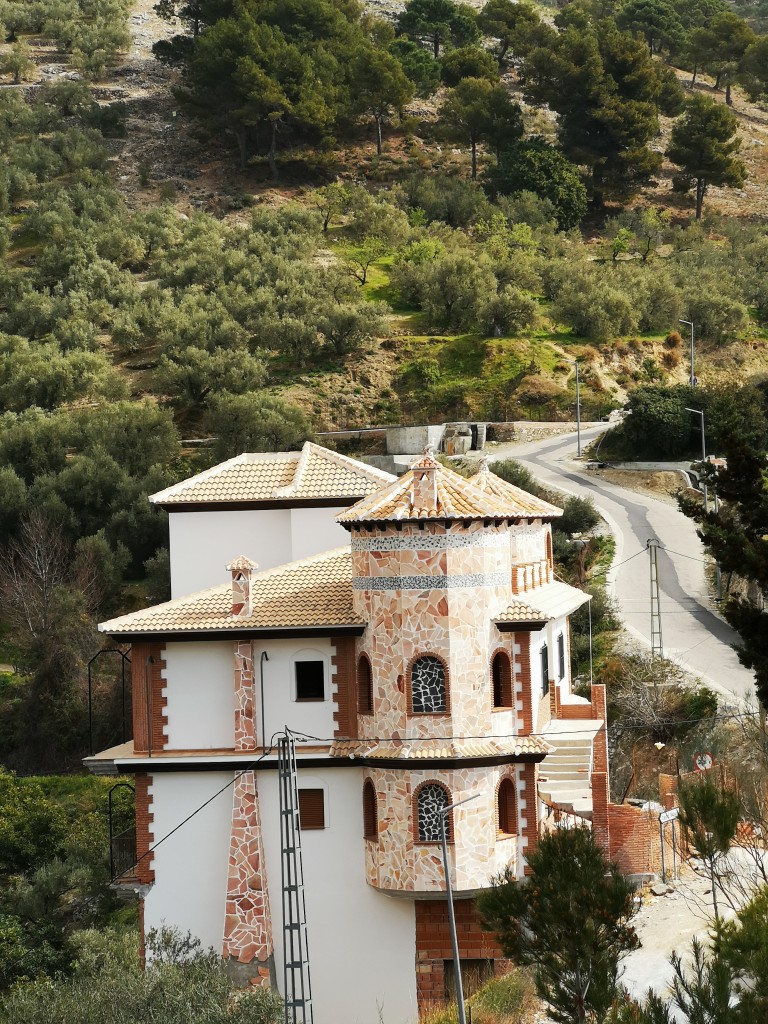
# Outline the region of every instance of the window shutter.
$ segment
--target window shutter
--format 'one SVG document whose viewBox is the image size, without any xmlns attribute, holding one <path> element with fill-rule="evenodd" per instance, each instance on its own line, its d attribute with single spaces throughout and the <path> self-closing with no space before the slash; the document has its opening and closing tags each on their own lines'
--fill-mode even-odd
<svg viewBox="0 0 768 1024">
<path fill-rule="evenodd" d="M 323 789 L 298 789 L 300 827 L 302 830 L 319 829 L 325 829 L 325 794 Z"/>
<path fill-rule="evenodd" d="M 370 664 L 367 657 L 363 656 L 359 659 L 358 666 L 358 714 L 363 715 L 369 715 L 373 714 L 373 706 L 372 677 Z"/>
<path fill-rule="evenodd" d="M 377 801 L 374 786 L 370 780 L 366 780 L 363 791 L 363 809 L 364 831 L 364 838 L 378 840 Z"/>
</svg>

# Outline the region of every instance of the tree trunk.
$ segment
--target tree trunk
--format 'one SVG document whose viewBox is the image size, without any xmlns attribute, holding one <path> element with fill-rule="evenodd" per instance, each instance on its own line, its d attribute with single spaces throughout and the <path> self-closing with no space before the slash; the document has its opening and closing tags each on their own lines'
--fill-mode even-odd
<svg viewBox="0 0 768 1024">
<path fill-rule="evenodd" d="M 693 68 L 693 73 L 691 83 L 692 88 L 695 86 L 697 75 L 698 66 L 695 60 Z"/>
<path fill-rule="evenodd" d="M 719 922 L 719 914 L 716 889 L 716 881 L 714 859 L 713 859 L 710 866 L 711 876 L 711 884 L 713 903 L 713 908 L 715 921 Z"/>
<path fill-rule="evenodd" d="M 477 162 L 476 149 L 477 145 L 476 141 L 472 140 L 471 143 L 471 176 L 472 180 L 476 180 L 477 172 Z"/>
<path fill-rule="evenodd" d="M 268 163 L 273 180 L 278 180 L 278 172 L 276 160 L 277 119 L 272 120 L 271 129 L 271 134 L 270 147 L 267 154 Z"/>
<path fill-rule="evenodd" d="M 382 156 L 382 114 L 375 115 L 377 146 L 377 152 L 378 156 Z"/>
<path fill-rule="evenodd" d="M 731 90 L 731 82 L 729 78 L 726 83 L 725 98 L 725 102 L 727 106 L 732 106 Z"/>
<path fill-rule="evenodd" d="M 721 85 L 722 76 L 724 75 L 722 70 L 717 73 L 715 82 L 714 87 L 715 90 L 719 90 Z"/>
<path fill-rule="evenodd" d="M 439 59 L 440 40 L 438 35 L 436 33 L 433 39 L 433 55 L 435 60 Z"/>
<path fill-rule="evenodd" d="M 702 214 L 703 200 L 706 189 L 706 185 L 703 179 L 699 178 L 696 183 L 696 219 L 700 221 Z"/>
<path fill-rule="evenodd" d="M 247 127 L 241 127 L 234 130 L 234 133 L 238 144 L 240 164 L 240 170 L 245 171 L 247 164 Z"/>
<path fill-rule="evenodd" d="M 597 208 L 602 208 L 603 204 L 603 168 L 598 164 L 593 167 L 592 176 L 592 205 Z"/>
</svg>

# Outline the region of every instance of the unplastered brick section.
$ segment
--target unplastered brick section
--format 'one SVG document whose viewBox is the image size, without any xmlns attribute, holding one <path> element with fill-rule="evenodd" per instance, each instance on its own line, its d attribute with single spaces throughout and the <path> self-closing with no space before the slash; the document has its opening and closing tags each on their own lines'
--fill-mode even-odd
<svg viewBox="0 0 768 1024">
<path fill-rule="evenodd" d="M 164 656 L 164 647 L 156 643 L 138 643 L 131 646 L 131 672 L 133 719 L 134 751 L 138 753 L 158 752 L 167 748 L 167 694 L 165 688 L 164 672 L 166 667 Z M 150 746 L 146 743 L 149 731 Z M 147 704 L 149 698 L 149 709 Z"/>
<path fill-rule="evenodd" d="M 445 982 L 445 961 L 453 958 L 449 920 L 445 900 L 434 901 L 416 900 L 415 905 L 416 929 L 416 967 L 418 1004 L 421 1015 L 445 1003 L 447 996 Z M 509 968 L 509 962 L 503 958 L 494 936 L 483 929 L 477 916 L 474 899 L 454 900 L 454 907 L 460 959 L 493 960 L 496 974 L 504 974 Z"/>
<path fill-rule="evenodd" d="M 153 863 L 153 855 L 149 852 L 154 840 L 153 824 L 154 818 L 152 807 L 152 776 L 145 773 L 137 773 L 135 778 L 136 854 L 137 862 L 135 870 L 136 877 L 139 882 L 147 885 L 153 883 L 155 879 Z"/>
<path fill-rule="evenodd" d="M 515 647 L 514 671 L 515 675 L 515 696 L 516 708 L 518 715 L 519 729 L 522 734 L 530 734 L 533 730 L 533 722 L 531 688 L 530 637 L 528 633 L 514 633 Z"/>
<path fill-rule="evenodd" d="M 257 785 L 254 772 L 248 771 L 239 775 L 234 783 L 223 950 L 224 957 L 241 965 L 250 965 L 250 984 L 268 986 L 274 970 L 272 929 L 261 830 Z"/>
<path fill-rule="evenodd" d="M 356 693 L 356 650 L 355 639 L 351 637 L 339 637 L 334 640 L 334 645 L 331 663 L 334 709 L 334 737 L 358 738 L 357 698 Z"/>
</svg>

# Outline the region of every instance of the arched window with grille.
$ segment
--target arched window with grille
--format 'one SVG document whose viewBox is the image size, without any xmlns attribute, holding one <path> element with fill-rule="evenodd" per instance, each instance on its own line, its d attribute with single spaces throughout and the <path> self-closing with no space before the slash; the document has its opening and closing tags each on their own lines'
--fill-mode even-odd
<svg viewBox="0 0 768 1024">
<path fill-rule="evenodd" d="M 443 820 L 445 816 L 446 833 L 448 841 L 452 842 L 452 822 L 450 812 L 446 815 L 446 810 L 450 805 L 449 793 L 444 786 L 436 782 L 428 782 L 421 785 L 416 794 L 416 830 L 418 842 L 440 842 L 442 838 Z"/>
<path fill-rule="evenodd" d="M 364 839 L 378 840 L 378 820 L 376 791 L 372 781 L 368 778 L 363 785 L 363 813 Z"/>
<path fill-rule="evenodd" d="M 505 835 L 517 835 L 517 817 L 515 788 L 512 779 L 507 777 L 501 780 L 497 792 L 497 803 L 498 833 Z"/>
<path fill-rule="evenodd" d="M 410 675 L 411 709 L 414 714 L 434 714 L 448 712 L 448 696 L 445 664 L 438 657 L 431 655 L 425 655 L 417 658 L 411 665 Z"/>
<path fill-rule="evenodd" d="M 373 696 L 372 675 L 370 662 L 366 655 L 362 655 L 358 660 L 357 682 L 358 714 L 363 715 L 369 715 L 373 714 Z"/>
<path fill-rule="evenodd" d="M 511 664 L 508 654 L 503 651 L 499 651 L 494 655 L 491 665 L 491 671 L 493 695 L 493 705 L 494 709 L 513 707 L 512 682 Z"/>
</svg>

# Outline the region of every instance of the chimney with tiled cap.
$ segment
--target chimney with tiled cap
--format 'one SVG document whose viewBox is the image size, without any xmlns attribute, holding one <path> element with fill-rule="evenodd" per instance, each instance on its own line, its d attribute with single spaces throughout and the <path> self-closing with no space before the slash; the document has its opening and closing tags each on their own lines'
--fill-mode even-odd
<svg viewBox="0 0 768 1024">
<path fill-rule="evenodd" d="M 437 471 L 439 464 L 435 458 L 435 451 L 433 445 L 429 444 L 424 448 L 424 455 L 411 466 L 412 479 L 410 499 L 413 509 L 435 510 L 438 504 L 437 489 Z"/>
<path fill-rule="evenodd" d="M 236 618 L 244 618 L 250 616 L 252 609 L 251 582 L 254 572 L 258 569 L 258 565 L 247 557 L 241 555 L 226 566 L 227 570 L 232 573 L 232 616 Z"/>
</svg>

